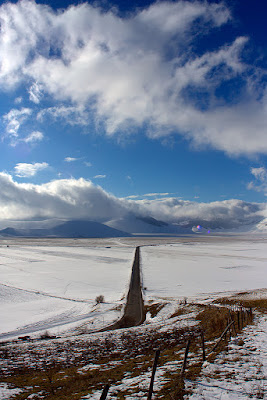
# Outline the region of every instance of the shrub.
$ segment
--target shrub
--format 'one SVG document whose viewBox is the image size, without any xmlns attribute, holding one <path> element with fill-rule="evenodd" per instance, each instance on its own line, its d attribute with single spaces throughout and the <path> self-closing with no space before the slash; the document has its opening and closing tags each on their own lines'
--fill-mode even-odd
<svg viewBox="0 0 267 400">
<path fill-rule="evenodd" d="M 97 304 L 104 303 L 104 296 L 102 295 L 98 295 L 100 296 L 97 296 L 95 300 Z"/>
</svg>

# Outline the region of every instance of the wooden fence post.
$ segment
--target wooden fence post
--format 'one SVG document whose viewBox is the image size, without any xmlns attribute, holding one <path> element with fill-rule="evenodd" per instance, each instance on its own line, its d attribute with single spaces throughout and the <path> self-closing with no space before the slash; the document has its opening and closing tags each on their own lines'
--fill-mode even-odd
<svg viewBox="0 0 267 400">
<path fill-rule="evenodd" d="M 234 335 L 237 335 L 235 324 L 232 325 Z M 230 313 L 231 321 L 234 321 L 234 314 Z"/>
<path fill-rule="evenodd" d="M 205 344 L 204 333 L 202 329 L 201 331 L 201 337 L 202 351 L 202 355 L 203 363 L 206 359 L 205 350 Z"/>
<path fill-rule="evenodd" d="M 250 322 L 252 322 L 253 318 L 252 307 L 249 308 Z"/>
<path fill-rule="evenodd" d="M 238 326 L 238 330 L 240 330 L 240 312 L 238 309 L 237 314 L 237 318 Z"/>
<path fill-rule="evenodd" d="M 232 325 L 234 324 L 234 321 L 232 321 L 232 322 L 228 324 L 228 325 L 223 332 L 213 348 L 212 348 L 211 352 L 213 352 L 217 347 L 223 338 L 224 336 Z"/>
<path fill-rule="evenodd" d="M 181 371 L 181 377 L 183 378 L 185 371 L 187 358 L 189 350 L 191 340 L 190 342 L 190 339 L 189 339 L 186 346 L 185 354 L 183 364 Z"/>
<path fill-rule="evenodd" d="M 150 384 L 147 400 L 151 400 L 152 399 L 153 389 L 154 380 L 157 366 L 160 353 L 160 351 L 161 350 L 157 349 L 155 355 L 153 366 L 151 379 Z"/>
<path fill-rule="evenodd" d="M 104 389 L 100 398 L 100 400 L 105 400 L 107 396 L 110 386 L 108 383 L 104 388 Z"/>
</svg>

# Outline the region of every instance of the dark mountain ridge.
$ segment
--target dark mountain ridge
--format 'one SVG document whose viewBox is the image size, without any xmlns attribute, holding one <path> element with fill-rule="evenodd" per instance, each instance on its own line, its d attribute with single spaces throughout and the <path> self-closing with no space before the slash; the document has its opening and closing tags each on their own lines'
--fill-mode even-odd
<svg viewBox="0 0 267 400">
<path fill-rule="evenodd" d="M 113 228 L 101 223 L 93 221 L 74 220 L 63 222 L 52 228 L 32 229 L 31 228 L 27 229 L 14 228 L 8 227 L 0 231 L 0 235 L 6 237 L 50 237 L 73 238 L 94 238 L 117 237 L 127 237 L 132 235 L 128 233 L 114 228 Z"/>
</svg>

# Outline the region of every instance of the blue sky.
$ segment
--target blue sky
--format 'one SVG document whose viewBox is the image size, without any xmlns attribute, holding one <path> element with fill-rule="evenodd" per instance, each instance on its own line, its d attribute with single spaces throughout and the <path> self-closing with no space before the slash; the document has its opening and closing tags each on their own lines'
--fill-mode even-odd
<svg viewBox="0 0 267 400">
<path fill-rule="evenodd" d="M 198 203 L 208 203 L 236 199 L 246 202 L 266 203 L 267 190 L 267 100 L 266 81 L 267 31 L 266 22 L 267 4 L 263 1 L 238 0 L 232 1 L 185 1 L 169 2 L 135 1 L 74 2 L 58 1 L 48 2 L 24 0 L 20 2 L 1 2 L 0 13 L 3 28 L 0 37 L 1 71 L 0 75 L 1 135 L 0 172 L 21 192 L 33 184 L 36 192 L 44 185 L 64 180 L 66 185 L 82 178 L 117 198 L 144 199 L 176 198 Z M 10 197 L 6 194 L 0 201 L 2 208 Z M 1 189 L 5 193 L 5 182 Z"/>
</svg>

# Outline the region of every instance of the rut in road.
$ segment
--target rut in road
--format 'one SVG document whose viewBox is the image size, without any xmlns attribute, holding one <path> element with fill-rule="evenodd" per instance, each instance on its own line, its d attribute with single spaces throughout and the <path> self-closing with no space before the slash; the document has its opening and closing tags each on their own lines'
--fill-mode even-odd
<svg viewBox="0 0 267 400">
<path fill-rule="evenodd" d="M 146 317 L 142 292 L 141 274 L 140 267 L 140 246 L 136 247 L 136 248 L 131 277 L 126 303 L 124 311 L 124 314 L 120 320 L 116 322 L 112 325 L 103 329 L 102 331 L 126 328 L 133 326 L 137 326 L 143 323 Z"/>
</svg>

